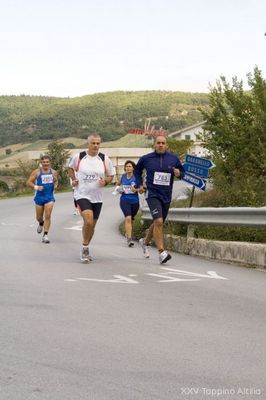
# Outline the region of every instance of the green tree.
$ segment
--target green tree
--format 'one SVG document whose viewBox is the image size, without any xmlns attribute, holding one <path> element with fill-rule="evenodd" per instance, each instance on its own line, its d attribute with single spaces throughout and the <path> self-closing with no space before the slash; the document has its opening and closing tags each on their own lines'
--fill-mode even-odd
<svg viewBox="0 0 266 400">
<path fill-rule="evenodd" d="M 249 91 L 244 91 L 242 82 L 235 77 L 230 85 L 223 76 L 217 82 L 216 87 L 211 87 L 209 109 L 202 111 L 205 120 L 204 131 L 202 138 L 216 165 L 212 172 L 214 186 L 224 194 L 221 199 L 221 205 L 228 206 L 260 206 L 265 205 L 266 193 L 266 82 L 263 78 L 260 70 L 256 66 L 253 74 L 248 74 Z"/>
<path fill-rule="evenodd" d="M 18 166 L 18 169 L 17 174 L 23 177 L 25 184 L 33 170 L 37 168 L 38 168 L 38 162 L 36 161 L 24 161 L 20 159 L 19 158 L 16 162 Z"/>
<path fill-rule="evenodd" d="M 64 143 L 54 140 L 48 146 L 48 150 L 47 154 L 51 159 L 51 163 L 53 168 L 57 171 L 58 175 L 59 185 L 62 186 L 66 186 L 69 184 L 69 180 L 67 170 L 67 160 L 68 160 L 70 156 L 70 152 L 64 148 Z"/>
<path fill-rule="evenodd" d="M 184 140 L 177 140 L 172 137 L 168 137 L 167 140 L 168 147 L 169 151 L 177 155 L 181 159 L 183 159 L 185 155 L 188 151 L 192 143 L 192 141 Z"/>
<path fill-rule="evenodd" d="M 4 193 L 9 192 L 9 188 L 8 184 L 4 181 L 0 180 L 0 193 Z"/>
</svg>

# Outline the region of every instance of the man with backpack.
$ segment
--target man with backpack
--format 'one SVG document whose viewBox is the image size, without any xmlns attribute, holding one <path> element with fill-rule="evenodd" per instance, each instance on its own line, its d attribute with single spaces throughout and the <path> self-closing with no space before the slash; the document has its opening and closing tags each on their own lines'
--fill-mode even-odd
<svg viewBox="0 0 266 400">
<path fill-rule="evenodd" d="M 82 232 L 83 236 L 83 244 L 80 255 L 81 262 L 88 262 L 92 260 L 89 251 L 89 244 L 93 236 L 95 227 L 101 211 L 103 199 L 103 188 L 111 182 L 115 174 L 115 169 L 109 157 L 104 154 L 99 152 L 101 141 L 101 137 L 95 133 L 88 136 L 88 150 L 75 155 L 71 160 L 69 164 L 69 176 L 72 181 L 72 185 L 74 189 L 74 198 L 78 205 L 84 223 L 83 224 Z"/>
</svg>

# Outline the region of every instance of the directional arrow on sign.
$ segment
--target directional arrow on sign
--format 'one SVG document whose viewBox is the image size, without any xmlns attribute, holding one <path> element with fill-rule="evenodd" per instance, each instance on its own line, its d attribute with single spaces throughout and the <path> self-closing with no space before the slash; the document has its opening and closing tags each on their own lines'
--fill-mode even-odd
<svg viewBox="0 0 266 400">
<path fill-rule="evenodd" d="M 188 163 L 196 166 L 199 167 L 210 169 L 214 167 L 215 167 L 215 165 L 212 160 L 200 157 L 198 157 L 187 154 L 185 159 L 186 163 Z"/>
<path fill-rule="evenodd" d="M 197 176 L 186 172 L 184 175 L 183 180 L 195 186 L 204 191 L 206 188 L 206 180 Z"/>
</svg>

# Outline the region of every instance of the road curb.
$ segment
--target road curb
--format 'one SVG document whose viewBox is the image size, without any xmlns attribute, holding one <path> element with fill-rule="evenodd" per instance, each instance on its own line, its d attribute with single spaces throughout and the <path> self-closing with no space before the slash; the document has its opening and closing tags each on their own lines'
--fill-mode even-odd
<svg viewBox="0 0 266 400">
<path fill-rule="evenodd" d="M 235 263 L 251 267 L 260 268 L 266 268 L 266 244 L 229 241 L 219 241 L 202 239 L 190 238 L 187 239 L 184 237 L 167 234 L 165 237 L 165 242 L 166 248 L 176 252 L 196 256 L 204 257 L 204 258 Z"/>
</svg>

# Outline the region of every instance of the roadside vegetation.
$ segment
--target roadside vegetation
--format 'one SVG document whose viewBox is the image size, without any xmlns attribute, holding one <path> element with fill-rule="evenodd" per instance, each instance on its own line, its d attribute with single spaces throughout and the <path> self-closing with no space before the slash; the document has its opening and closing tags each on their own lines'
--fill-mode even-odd
<svg viewBox="0 0 266 400">
<path fill-rule="evenodd" d="M 72 99 L 62 99 L 22 96 L 0 96 L 1 121 L 0 126 L 0 143 L 9 143 L 0 152 L 0 158 L 6 157 L 6 164 L 14 151 L 21 152 L 23 144 L 11 145 L 20 141 L 29 149 L 36 149 L 34 139 L 43 145 L 43 151 L 51 156 L 54 168 L 58 170 L 61 190 L 70 190 L 65 166 L 68 155 L 68 149 L 86 146 L 85 139 L 92 130 L 103 133 L 103 140 L 112 140 L 102 144 L 107 147 L 151 147 L 150 137 L 126 134 L 129 128 L 142 128 L 147 118 L 151 121 L 154 129 L 178 130 L 185 126 L 201 121 L 206 121 L 201 139 L 216 167 L 210 171 L 211 190 L 195 195 L 193 207 L 212 207 L 243 206 L 258 207 L 265 206 L 266 198 L 266 83 L 257 67 L 247 77 L 250 90 L 243 90 L 243 83 L 235 77 L 229 84 L 224 77 L 220 77 L 215 86 L 210 88 L 209 95 L 175 92 L 117 92 L 101 94 Z M 199 225 L 195 226 L 194 237 L 221 240 L 236 240 L 266 243 L 266 229 L 234 228 Z M 0 197 L 17 195 L 30 193 L 25 185 L 30 172 L 38 166 L 37 162 L 17 160 L 17 168 L 1 168 L 0 173 Z M 188 150 L 190 142 L 168 138 L 169 149 L 182 158 Z M 187 225 L 167 223 L 166 232 L 178 235 L 186 235 Z M 141 237 L 148 224 L 142 224 L 139 214 L 135 220 L 134 235 L 136 239 Z M 189 195 L 187 200 L 174 201 L 172 207 L 189 207 Z M 73 137 L 77 140 L 74 144 Z"/>
<path fill-rule="evenodd" d="M 266 206 L 266 82 L 263 78 L 260 70 L 256 67 L 253 73 L 247 75 L 250 91 L 244 91 L 242 82 L 235 77 L 229 84 L 223 76 L 217 82 L 216 86 L 211 88 L 209 99 L 209 108 L 201 111 L 205 121 L 204 130 L 201 138 L 204 145 L 209 151 L 210 157 L 217 166 L 211 170 L 210 177 L 212 184 L 212 189 L 204 193 L 197 194 L 193 203 L 193 207 L 261 207 Z M 199 225 L 195 227 L 194 236 L 207 239 L 243 241 L 266 243 L 266 229 L 244 227 L 230 228 L 232 227 Z M 178 235 L 186 235 L 187 225 L 168 223 L 166 232 Z M 189 207 L 189 199 L 172 202 L 172 207 Z M 146 226 L 141 227 L 141 222 L 137 220 L 135 227 L 137 236 L 142 235 Z"/>
</svg>

